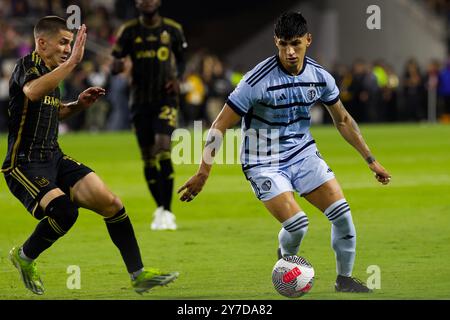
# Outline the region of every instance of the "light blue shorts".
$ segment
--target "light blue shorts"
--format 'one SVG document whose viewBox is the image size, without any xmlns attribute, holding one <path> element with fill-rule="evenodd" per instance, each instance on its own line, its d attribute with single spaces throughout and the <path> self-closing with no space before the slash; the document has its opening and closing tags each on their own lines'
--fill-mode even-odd
<svg viewBox="0 0 450 320">
<path fill-rule="evenodd" d="M 267 201 L 282 193 L 290 191 L 296 191 L 301 196 L 314 190 L 326 182 L 336 177 L 333 172 L 322 158 L 317 150 L 308 155 L 304 158 L 292 160 L 284 164 L 280 164 L 276 166 L 259 166 L 248 169 L 245 174 L 250 183 L 255 194 L 260 201 Z"/>
</svg>

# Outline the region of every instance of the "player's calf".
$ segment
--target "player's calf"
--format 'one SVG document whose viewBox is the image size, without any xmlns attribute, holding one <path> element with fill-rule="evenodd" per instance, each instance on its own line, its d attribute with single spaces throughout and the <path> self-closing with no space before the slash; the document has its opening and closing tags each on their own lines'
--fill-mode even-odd
<svg viewBox="0 0 450 320">
<path fill-rule="evenodd" d="M 55 241 L 66 234 L 74 224 L 78 217 L 78 208 L 70 199 L 66 194 L 61 196 L 57 197 L 50 201 L 45 210 L 46 217 L 40 221 L 32 235 L 26 241 L 23 246 L 23 252 L 29 259 L 34 260 L 45 250 L 51 246 Z"/>
<path fill-rule="evenodd" d="M 279 233 L 279 238 L 280 252 L 281 256 L 288 256 L 297 254 L 302 240 L 306 233 L 308 228 L 309 222 L 307 217 L 303 211 L 296 214 L 282 223 L 283 227 Z"/>
</svg>

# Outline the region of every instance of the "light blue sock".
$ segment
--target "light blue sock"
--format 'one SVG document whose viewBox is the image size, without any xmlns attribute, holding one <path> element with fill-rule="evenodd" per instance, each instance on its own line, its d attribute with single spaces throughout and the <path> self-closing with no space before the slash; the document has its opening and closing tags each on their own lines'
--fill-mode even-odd
<svg viewBox="0 0 450 320">
<path fill-rule="evenodd" d="M 332 222 L 331 231 L 331 243 L 336 256 L 336 270 L 338 275 L 347 276 L 347 277 L 351 276 L 354 264 L 356 247 L 356 231 L 352 219 L 350 208 L 345 199 L 341 199 L 334 203 L 328 208 L 324 212 L 328 219 Z"/>
<path fill-rule="evenodd" d="M 307 231 L 309 222 L 307 217 L 304 212 L 301 211 L 292 217 L 282 223 L 282 229 L 280 230 L 278 238 L 282 256 L 297 255 L 301 242 L 303 238 Z"/>
</svg>

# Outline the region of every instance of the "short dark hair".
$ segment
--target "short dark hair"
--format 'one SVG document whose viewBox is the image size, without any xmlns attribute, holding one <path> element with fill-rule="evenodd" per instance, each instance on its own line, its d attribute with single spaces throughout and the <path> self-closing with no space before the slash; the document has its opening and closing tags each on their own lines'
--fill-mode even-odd
<svg viewBox="0 0 450 320">
<path fill-rule="evenodd" d="M 292 39 L 292 38 L 305 35 L 308 31 L 307 21 L 300 12 L 284 12 L 278 19 L 275 25 L 274 32 L 276 37 L 287 40 Z"/>
<path fill-rule="evenodd" d="M 37 22 L 37 23 L 34 28 L 34 37 L 36 38 L 41 35 L 45 33 L 46 34 L 53 35 L 57 33 L 61 30 L 63 30 L 70 31 L 68 27 L 67 28 L 66 20 L 60 17 L 56 16 L 47 16 L 42 18 Z"/>
</svg>

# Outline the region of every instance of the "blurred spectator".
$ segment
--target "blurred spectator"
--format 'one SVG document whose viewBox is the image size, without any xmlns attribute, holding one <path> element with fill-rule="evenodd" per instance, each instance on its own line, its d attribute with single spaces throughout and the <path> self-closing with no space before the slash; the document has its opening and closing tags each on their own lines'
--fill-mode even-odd
<svg viewBox="0 0 450 320">
<path fill-rule="evenodd" d="M 438 92 L 439 102 L 439 116 L 448 123 L 450 120 L 450 58 L 449 58 L 444 68 L 440 71 L 439 76 Z"/>
<path fill-rule="evenodd" d="M 352 80 L 348 88 L 351 98 L 348 108 L 350 112 L 357 122 L 368 122 L 374 119 L 369 117 L 373 114 L 373 109 L 376 109 L 376 95 L 378 91 L 377 81 L 373 73 L 369 72 L 369 66 L 365 61 L 358 59 L 353 64 L 351 74 Z"/>
<path fill-rule="evenodd" d="M 96 62 L 98 63 L 88 62 L 83 63 L 83 68 L 87 76 L 86 80 L 87 84 L 87 87 L 101 87 L 107 89 L 108 85 L 109 68 L 110 62 L 109 58 L 104 57 L 102 60 L 100 55 Z M 106 129 L 107 118 L 110 107 L 108 103 L 107 99 L 100 99 L 95 102 L 95 104 L 87 110 L 85 128 L 90 131 L 96 132 Z M 99 61 L 103 61 L 100 64 Z"/>
<path fill-rule="evenodd" d="M 0 132 L 6 132 L 7 130 L 8 109 L 9 95 L 9 76 L 4 72 L 0 68 Z"/>
<path fill-rule="evenodd" d="M 129 80 L 125 74 L 110 78 L 108 68 L 109 62 L 102 57 L 108 56 L 115 36 L 114 29 L 124 21 L 135 17 L 137 12 L 133 0 L 18 0 L 0 0 L 0 130 L 4 129 L 7 121 L 6 116 L 7 91 L 5 85 L 9 79 L 11 62 L 29 53 L 34 47 L 32 32 L 32 26 L 38 18 L 50 14 L 67 16 L 66 9 L 71 3 L 81 7 L 83 22 L 87 23 L 89 36 L 86 48 L 83 67 L 79 68 L 74 76 L 63 84 L 62 101 L 76 100 L 78 93 L 90 85 L 109 86 L 108 95 L 90 110 L 79 114 L 64 124 L 66 130 L 119 130 L 128 128 L 128 108 L 123 107 L 128 98 L 128 88 Z M 401 88 L 399 92 L 399 78 L 387 61 L 375 61 L 372 68 L 370 63 L 356 59 L 351 66 L 340 64 L 335 65 L 332 72 L 341 93 L 341 100 L 354 118 L 359 122 L 392 121 L 420 121 L 427 118 L 427 100 L 432 106 L 438 100 L 438 116 L 441 120 L 450 119 L 450 60 L 440 72 L 439 61 L 433 61 L 428 65 L 426 74 L 421 74 L 418 63 L 410 60 L 401 76 Z M 191 126 L 194 120 L 203 120 L 207 126 L 221 109 L 228 95 L 241 79 L 243 75 L 239 71 L 226 69 L 224 61 L 214 54 L 201 51 L 191 55 L 186 74 L 181 87 L 182 93 L 180 104 L 180 126 Z M 450 0 L 418 0 L 437 13 L 448 14 Z M 332 122 L 325 111 L 325 115 L 319 118 L 326 122 Z M 433 95 L 429 93 L 437 92 L 437 99 L 433 99 Z"/>
<path fill-rule="evenodd" d="M 431 109 L 431 114 L 430 115 L 429 121 L 436 121 L 439 112 L 438 107 L 437 94 L 439 81 L 440 63 L 436 60 L 432 60 L 427 66 L 427 70 L 425 78 L 425 85 L 426 91 L 427 109 Z"/>
<path fill-rule="evenodd" d="M 28 1 L 26 0 L 12 0 L 11 3 L 11 14 L 16 17 L 25 17 L 29 15 L 29 10 Z"/>
<path fill-rule="evenodd" d="M 108 91 L 107 96 L 109 100 L 111 109 L 108 120 L 107 126 L 107 130 L 113 131 L 116 130 L 125 130 L 130 128 L 130 116 L 128 104 L 129 94 L 129 81 L 131 69 L 131 62 L 128 58 L 125 61 L 125 68 L 124 72 L 118 74 L 110 78 L 110 86 Z"/>
<path fill-rule="evenodd" d="M 203 80 L 206 86 L 207 90 L 206 111 L 205 118 L 208 127 L 211 123 L 211 119 L 215 119 L 221 110 L 229 93 L 233 90 L 230 80 L 226 78 L 226 72 L 222 61 L 216 55 L 209 55 L 205 57 L 203 65 Z"/>
<path fill-rule="evenodd" d="M 404 114 L 403 119 L 410 121 L 420 121 L 426 119 L 426 112 L 425 93 L 424 80 L 419 67 L 418 63 L 413 59 L 411 59 L 406 63 L 402 81 L 403 83 L 403 91 L 404 103 L 403 110 Z"/>
<path fill-rule="evenodd" d="M 193 126 L 193 121 L 204 119 L 206 114 L 206 94 L 207 89 L 200 73 L 200 70 L 202 62 L 202 55 L 198 54 L 188 61 L 186 68 L 184 79 L 180 86 L 181 99 L 180 108 L 180 126 L 189 127 Z"/>
<path fill-rule="evenodd" d="M 397 94 L 399 86 L 399 79 L 391 65 L 387 64 L 385 68 L 387 76 L 387 82 L 386 86 L 382 89 L 382 100 L 385 107 L 385 112 L 383 117 L 383 121 L 393 122 L 399 120 L 398 100 L 398 94 Z"/>
<path fill-rule="evenodd" d="M 86 80 L 87 76 L 85 72 L 82 68 L 77 68 L 72 77 L 69 77 L 64 83 L 64 90 L 62 93 L 63 98 L 63 102 L 76 101 L 78 98 L 78 94 L 83 91 L 87 88 L 87 82 Z M 63 131 L 77 131 L 83 129 L 85 121 L 86 115 L 86 111 L 82 111 L 64 121 L 61 125 L 61 128 L 63 128 Z"/>
</svg>

